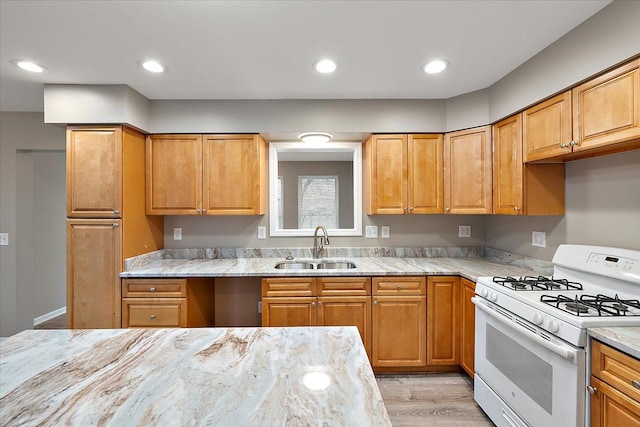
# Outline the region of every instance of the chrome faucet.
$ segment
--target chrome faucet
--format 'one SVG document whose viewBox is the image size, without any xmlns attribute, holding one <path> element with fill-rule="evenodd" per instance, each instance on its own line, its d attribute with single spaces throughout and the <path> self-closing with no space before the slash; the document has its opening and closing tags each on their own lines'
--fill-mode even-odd
<svg viewBox="0 0 640 427">
<path fill-rule="evenodd" d="M 323 248 L 323 245 L 329 245 L 328 233 L 324 225 L 320 225 L 315 228 L 314 235 L 314 245 L 312 254 L 314 258 L 319 258 L 321 252 Z M 324 237 L 318 235 L 319 230 L 323 230 Z"/>
</svg>

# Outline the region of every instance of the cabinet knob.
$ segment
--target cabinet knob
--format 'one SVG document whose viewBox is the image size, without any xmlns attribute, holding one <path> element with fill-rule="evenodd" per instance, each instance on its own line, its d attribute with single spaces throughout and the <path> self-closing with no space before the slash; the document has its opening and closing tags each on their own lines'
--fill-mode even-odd
<svg viewBox="0 0 640 427">
<path fill-rule="evenodd" d="M 378 303 L 378 301 L 376 300 L 374 300 L 374 305 L 377 305 Z"/>
<path fill-rule="evenodd" d="M 631 382 L 633 387 L 640 390 L 640 381 L 636 380 L 632 380 Z"/>
<path fill-rule="evenodd" d="M 561 149 L 562 147 L 563 149 L 568 147 L 569 146 L 565 143 L 563 141 L 560 145 Z"/>
<path fill-rule="evenodd" d="M 450 210 L 450 209 L 448 206 L 446 209 L 445 207 L 445 212 L 449 212 Z"/>
<path fill-rule="evenodd" d="M 414 207 L 410 207 L 409 210 L 412 211 L 414 210 Z"/>
<path fill-rule="evenodd" d="M 313 301 L 311 304 L 312 307 L 316 305 L 315 301 L 314 303 Z"/>
<path fill-rule="evenodd" d="M 206 209 L 202 209 L 202 212 L 203 214 L 207 212 L 207 210 Z"/>
<path fill-rule="evenodd" d="M 119 210 L 117 210 L 117 209 L 112 212 L 116 215 L 118 215 L 120 213 Z"/>
<path fill-rule="evenodd" d="M 201 210 L 198 208 L 196 209 L 196 213 L 198 213 L 199 214 Z"/>
<path fill-rule="evenodd" d="M 319 306 L 323 303 L 320 301 L 318 301 L 317 304 Z"/>
<path fill-rule="evenodd" d="M 152 287 L 148 290 L 151 292 L 155 292 L 156 288 L 155 290 L 155 287 Z"/>
<path fill-rule="evenodd" d="M 588 387 L 587 385 L 587 392 L 588 390 L 589 394 L 593 395 L 598 392 L 596 387 L 592 387 L 590 384 Z"/>
<path fill-rule="evenodd" d="M 113 223 L 112 226 L 112 227 L 116 228 L 114 227 L 118 227 L 119 224 L 117 223 Z"/>
<path fill-rule="evenodd" d="M 407 210 L 406 206 L 403 210 L 404 210 L 404 213 L 407 213 L 408 208 Z"/>
<path fill-rule="evenodd" d="M 402 290 L 403 289 L 402 285 L 397 285 L 397 290 Z"/>
<path fill-rule="evenodd" d="M 514 210 L 517 212 L 521 209 L 517 206 L 514 206 Z"/>
<path fill-rule="evenodd" d="M 570 140 L 570 146 L 575 147 L 573 146 L 577 146 L 580 144 L 572 140 L 571 142 Z"/>
<path fill-rule="evenodd" d="M 152 320 L 156 318 L 156 315 L 154 314 L 152 314 L 148 317 Z"/>
</svg>

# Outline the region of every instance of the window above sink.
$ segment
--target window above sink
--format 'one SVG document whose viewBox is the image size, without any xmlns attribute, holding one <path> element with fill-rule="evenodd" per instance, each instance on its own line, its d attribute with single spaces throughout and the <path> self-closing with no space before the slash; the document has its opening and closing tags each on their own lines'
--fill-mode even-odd
<svg viewBox="0 0 640 427">
<path fill-rule="evenodd" d="M 316 225 L 325 225 L 330 236 L 362 236 L 362 144 L 358 142 L 332 142 L 312 145 L 303 143 L 285 142 L 269 143 L 270 236 L 312 236 Z M 329 192 L 323 190 L 328 186 L 333 186 Z"/>
</svg>

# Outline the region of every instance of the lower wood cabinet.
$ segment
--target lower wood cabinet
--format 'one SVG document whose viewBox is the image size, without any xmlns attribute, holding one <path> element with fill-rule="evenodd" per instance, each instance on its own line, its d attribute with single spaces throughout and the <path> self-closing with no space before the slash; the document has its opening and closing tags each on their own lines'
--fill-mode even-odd
<svg viewBox="0 0 640 427">
<path fill-rule="evenodd" d="M 425 367 L 427 363 L 426 349 L 427 321 L 426 281 L 424 277 L 374 277 L 372 281 L 372 356 L 371 360 L 374 367 Z"/>
<path fill-rule="evenodd" d="M 215 307 L 213 283 L 213 279 L 122 279 L 122 327 L 203 327 L 215 325 Z"/>
<path fill-rule="evenodd" d="M 589 390 L 591 394 L 591 427 L 613 427 L 617 426 L 634 427 L 640 427 L 640 360 L 634 358 L 597 341 L 591 340 L 592 355 L 591 378 Z"/>
<path fill-rule="evenodd" d="M 294 278 L 279 277 L 262 279 L 262 327 L 324 326 L 356 326 L 359 331 L 368 356 L 371 354 L 371 278 L 361 277 L 336 278 L 332 277 L 320 278 L 310 278 L 306 277 Z"/>
<path fill-rule="evenodd" d="M 459 365 L 459 306 L 460 302 L 459 276 L 429 276 L 427 282 L 427 365 Z"/>
<path fill-rule="evenodd" d="M 461 296 L 460 303 L 460 365 L 472 379 L 474 376 L 474 360 L 475 338 L 475 304 L 470 300 L 475 294 L 475 283 L 464 278 L 460 278 L 460 286 Z"/>
</svg>

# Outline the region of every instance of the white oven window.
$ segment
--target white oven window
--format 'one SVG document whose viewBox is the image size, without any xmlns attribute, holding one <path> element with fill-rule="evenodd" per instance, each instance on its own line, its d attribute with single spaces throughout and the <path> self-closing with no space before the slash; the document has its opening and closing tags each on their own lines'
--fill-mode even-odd
<svg viewBox="0 0 640 427">
<path fill-rule="evenodd" d="M 553 366 L 489 324 L 486 324 L 486 357 L 491 363 L 549 414 L 552 414 L 553 390 Z"/>
</svg>

